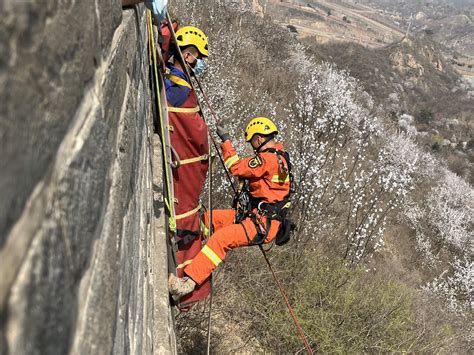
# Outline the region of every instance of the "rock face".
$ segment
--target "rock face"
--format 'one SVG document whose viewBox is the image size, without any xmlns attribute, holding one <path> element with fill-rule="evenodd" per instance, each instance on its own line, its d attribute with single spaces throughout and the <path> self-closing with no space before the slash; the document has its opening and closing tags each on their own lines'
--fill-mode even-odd
<svg viewBox="0 0 474 355">
<path fill-rule="evenodd" d="M 166 283 L 167 267 L 162 207 L 154 198 L 160 179 L 160 160 L 153 157 L 153 128 L 148 76 L 147 30 L 143 5 L 122 11 L 121 0 L 50 1 L 46 2 L 6 0 L 0 3 L 2 18 L 0 28 L 0 135 L 1 139 L 0 184 L 0 354 L 37 354 L 175 353 L 175 343 Z"/>
</svg>

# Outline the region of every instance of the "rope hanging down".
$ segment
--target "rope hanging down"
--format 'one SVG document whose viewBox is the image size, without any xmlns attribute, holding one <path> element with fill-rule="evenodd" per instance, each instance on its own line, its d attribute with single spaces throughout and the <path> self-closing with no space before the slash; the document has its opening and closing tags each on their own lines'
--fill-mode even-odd
<svg viewBox="0 0 474 355">
<path fill-rule="evenodd" d="M 212 166 L 212 162 L 210 162 L 208 170 L 209 183 L 208 184 L 209 191 L 208 196 L 208 203 L 210 212 L 209 215 L 209 227 L 210 225 L 209 232 L 210 230 L 209 236 L 212 231 L 213 219 L 213 215 L 212 210 L 213 206 L 212 193 L 213 188 L 212 181 L 212 173 L 213 171 Z M 211 319 L 213 299 L 213 293 L 214 287 L 213 282 L 213 278 L 211 278 L 211 287 L 210 291 L 209 310 L 208 320 L 207 339 L 207 355 L 210 355 L 211 333 Z"/>
<path fill-rule="evenodd" d="M 259 247 L 272 274 L 275 281 L 278 286 L 281 293 L 284 299 L 286 305 L 289 311 L 293 321 L 299 333 L 302 338 L 304 345 L 309 354 L 314 354 L 309 344 L 305 334 L 297 319 L 294 311 L 292 308 L 285 291 L 283 287 L 277 277 L 270 263 L 262 246 L 260 244 Z M 207 96 L 204 91 L 204 90 L 199 81 L 195 78 L 201 92 L 210 111 L 214 118 L 217 124 L 220 121 L 212 107 Z M 228 175 L 228 171 L 223 161 L 222 162 L 225 170 Z M 234 193 L 237 194 L 235 187 L 234 189 Z M 234 187 L 233 184 L 230 186 Z"/>
<path fill-rule="evenodd" d="M 313 354 L 312 349 L 309 344 L 305 334 L 297 319 L 294 311 L 291 306 L 285 291 L 271 265 L 261 244 L 259 247 L 269 268 L 278 287 L 283 297 L 290 314 L 295 325 L 304 343 L 304 345 L 309 354 Z"/>
<path fill-rule="evenodd" d="M 172 189 L 171 188 L 170 176 L 167 153 L 166 152 L 167 144 L 165 137 L 165 126 L 163 120 L 163 115 L 161 99 L 159 91 L 159 84 L 156 54 L 155 42 L 151 11 L 147 9 L 147 24 L 149 35 L 149 39 L 151 50 L 151 55 L 153 66 L 153 76 L 155 88 L 155 93 L 157 109 L 157 112 L 159 116 L 161 133 L 161 140 L 165 172 L 166 196 L 164 196 L 164 201 L 169 213 L 169 228 L 172 233 L 176 232 L 177 225 L 176 223 Z"/>
</svg>

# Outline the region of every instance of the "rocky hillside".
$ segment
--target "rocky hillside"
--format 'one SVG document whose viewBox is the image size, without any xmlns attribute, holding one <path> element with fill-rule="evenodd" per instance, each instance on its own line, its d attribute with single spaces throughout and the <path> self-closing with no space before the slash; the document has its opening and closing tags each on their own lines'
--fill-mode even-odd
<svg viewBox="0 0 474 355">
<path fill-rule="evenodd" d="M 446 116 L 462 115 L 463 111 L 469 111 L 474 109 L 470 104 L 474 96 L 474 91 L 453 68 L 451 64 L 442 55 L 439 47 L 436 43 L 425 38 L 409 37 L 380 49 L 369 49 L 352 43 L 319 45 L 317 41 L 309 39 L 305 42 L 314 46 L 315 55 L 319 55 L 321 59 L 333 62 L 343 69 L 347 70 L 361 81 L 374 97 L 381 100 L 391 98 L 398 107 L 389 107 L 397 111 L 414 112 L 418 109 L 428 107 L 435 113 Z M 457 101 L 457 105 L 450 104 Z"/>
<path fill-rule="evenodd" d="M 474 109 L 474 87 L 460 74 L 469 75 L 470 59 L 460 54 L 456 54 L 435 40 L 433 36 L 425 31 L 418 31 L 414 25 L 408 38 L 404 37 L 408 28 L 401 25 L 400 20 L 408 10 L 394 17 L 389 15 L 393 9 L 403 9 L 410 6 L 404 2 L 395 2 L 390 5 L 380 2 L 367 2 L 363 3 L 347 1 L 330 2 L 324 1 L 269 1 L 265 7 L 267 13 L 280 24 L 287 27 L 292 34 L 314 49 L 314 55 L 324 61 L 335 63 L 339 68 L 349 71 L 375 99 L 380 109 L 380 114 L 389 117 L 396 125 L 400 124 L 406 129 L 405 119 L 400 120 L 401 115 L 410 115 L 410 131 L 418 131 L 417 140 L 428 149 L 434 148 L 443 156 L 453 171 L 470 181 L 474 181 L 474 168 L 471 153 L 465 148 L 474 144 L 472 120 Z M 435 8 L 444 13 L 449 10 Z"/>
<path fill-rule="evenodd" d="M 376 9 L 346 2 L 321 0 L 303 1 L 286 1 L 270 0 L 264 2 L 264 11 L 276 21 L 286 28 L 299 38 L 310 37 L 316 38 L 320 43 L 339 42 L 352 42 L 371 47 L 380 47 L 384 45 L 401 39 L 404 34 L 393 22 L 380 15 Z"/>
<path fill-rule="evenodd" d="M 369 49 L 354 43 L 328 44 L 322 45 L 312 39 L 305 40 L 313 49 L 315 55 L 323 60 L 336 63 L 339 68 L 347 70 L 358 79 L 379 105 L 381 115 L 389 118 L 397 125 L 401 125 L 402 129 L 407 129 L 404 119 L 400 120 L 403 115 L 410 115 L 410 128 L 419 143 L 429 149 L 435 148 L 448 163 L 451 169 L 472 183 L 474 179 L 474 170 L 472 152 L 466 148 L 474 143 L 474 124 L 472 120 L 474 113 L 474 88 L 454 69 L 452 64 L 443 56 L 439 45 L 426 37 L 409 37 L 397 43 L 378 49 Z"/>
<path fill-rule="evenodd" d="M 469 56 L 474 58 L 474 5 L 472 1 L 466 0 L 413 0 L 409 1 L 401 0 L 359 0 L 351 2 L 364 3 L 380 10 L 386 17 L 391 19 L 405 29 L 411 28 L 412 33 L 424 32 L 430 36 L 436 41 L 455 51 Z"/>
</svg>

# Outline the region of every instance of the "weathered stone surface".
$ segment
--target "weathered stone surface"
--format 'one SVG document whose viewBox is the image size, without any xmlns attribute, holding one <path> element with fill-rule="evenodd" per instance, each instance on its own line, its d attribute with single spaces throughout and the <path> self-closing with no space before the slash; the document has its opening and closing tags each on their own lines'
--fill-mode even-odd
<svg viewBox="0 0 474 355">
<path fill-rule="evenodd" d="M 5 0 L 3 5 L 0 43 L 6 43 L 0 56 L 5 59 L 0 62 L 0 127 L 2 159 L 0 161 L 0 188 L 2 195 L 0 202 L 0 247 L 5 241 L 5 236 L 19 216 L 29 195 L 40 180 L 44 177 L 65 134 L 71 123 L 85 87 L 92 80 L 100 54 L 98 18 L 92 15 L 96 13 L 94 0 L 74 1 L 55 1 L 45 2 Z"/>
<path fill-rule="evenodd" d="M 0 130 L 2 158 L 0 162 L 0 299 L 0 354 L 129 353 L 175 353 L 176 349 L 166 283 L 167 267 L 163 212 L 153 208 L 163 208 L 156 202 L 162 195 L 153 193 L 153 182 L 161 173 L 159 155 L 153 160 L 153 128 L 149 98 L 147 35 L 143 5 L 122 12 L 120 0 L 82 1 L 21 2 L 7 0 L 0 5 L 5 21 L 0 26 Z"/>
<path fill-rule="evenodd" d="M 153 159 L 154 167 L 153 171 L 154 175 L 153 181 L 154 201 L 154 219 L 155 221 L 154 226 L 153 251 L 152 258 L 158 262 L 154 262 L 155 268 L 153 274 L 154 285 L 167 285 L 168 273 L 168 260 L 172 260 L 168 256 L 169 248 L 159 247 L 168 237 L 165 232 L 166 230 L 163 205 L 163 179 L 161 165 L 161 147 L 159 135 L 155 135 L 154 144 L 154 152 Z M 168 298 L 169 296 L 167 287 L 155 287 L 154 296 L 155 300 L 154 305 L 154 317 L 155 321 L 162 318 L 166 326 L 155 327 L 156 331 L 155 337 L 153 338 L 154 350 L 156 354 L 177 353 L 175 333 L 168 330 L 167 327 L 174 327 L 173 315 L 169 312 Z M 168 347 L 169 342 L 172 348 Z"/>
</svg>

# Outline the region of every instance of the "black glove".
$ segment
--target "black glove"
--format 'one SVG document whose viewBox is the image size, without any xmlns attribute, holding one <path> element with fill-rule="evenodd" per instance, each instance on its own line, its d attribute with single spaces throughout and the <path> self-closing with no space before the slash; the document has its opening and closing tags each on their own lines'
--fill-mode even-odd
<svg viewBox="0 0 474 355">
<path fill-rule="evenodd" d="M 218 125 L 217 126 L 216 132 L 218 136 L 219 136 L 223 143 L 224 142 L 227 140 L 230 140 L 230 136 L 227 130 L 224 126 Z"/>
</svg>

